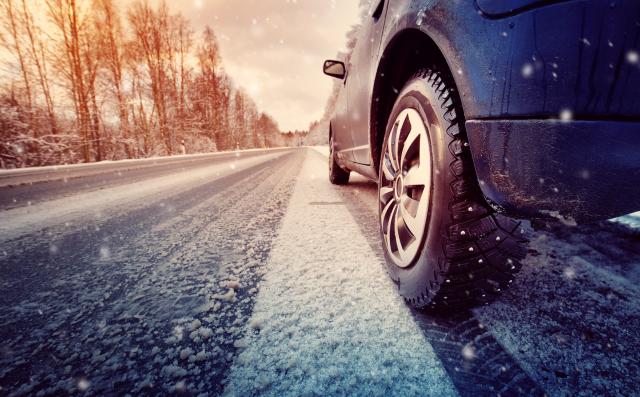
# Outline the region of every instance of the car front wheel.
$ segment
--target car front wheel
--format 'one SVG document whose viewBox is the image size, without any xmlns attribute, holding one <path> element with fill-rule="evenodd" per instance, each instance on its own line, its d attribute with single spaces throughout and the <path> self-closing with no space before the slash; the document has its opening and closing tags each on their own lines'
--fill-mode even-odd
<svg viewBox="0 0 640 397">
<path fill-rule="evenodd" d="M 495 212 L 486 202 L 479 187 L 467 141 L 461 109 L 452 81 L 446 75 L 431 69 L 424 69 L 415 74 L 407 83 L 395 102 L 386 129 L 379 165 L 379 216 L 380 230 L 389 274 L 396 282 L 402 296 L 416 308 L 448 309 L 467 307 L 490 302 L 509 286 L 525 255 L 524 232 L 519 223 Z"/>
</svg>

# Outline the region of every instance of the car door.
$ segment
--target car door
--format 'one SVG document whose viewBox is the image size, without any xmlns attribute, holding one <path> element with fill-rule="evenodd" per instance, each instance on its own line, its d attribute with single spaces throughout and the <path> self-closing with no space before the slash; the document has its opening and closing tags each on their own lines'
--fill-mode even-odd
<svg viewBox="0 0 640 397">
<path fill-rule="evenodd" d="M 334 148 L 339 158 L 354 162 L 353 151 L 353 145 L 352 136 L 350 130 L 348 108 L 348 93 L 346 83 L 348 77 L 348 71 L 345 80 L 339 82 L 340 86 L 340 92 L 338 96 L 331 126 L 334 143 Z"/>
<path fill-rule="evenodd" d="M 373 86 L 374 76 L 376 72 L 373 62 L 379 52 L 381 37 L 383 32 L 388 0 L 375 0 L 372 4 L 369 14 L 362 27 L 356 47 L 352 55 L 351 60 L 349 81 L 347 85 L 348 99 L 349 126 L 353 143 L 353 154 L 355 162 L 367 165 L 371 163 L 369 145 L 369 137 L 371 102 L 371 94 Z"/>
</svg>

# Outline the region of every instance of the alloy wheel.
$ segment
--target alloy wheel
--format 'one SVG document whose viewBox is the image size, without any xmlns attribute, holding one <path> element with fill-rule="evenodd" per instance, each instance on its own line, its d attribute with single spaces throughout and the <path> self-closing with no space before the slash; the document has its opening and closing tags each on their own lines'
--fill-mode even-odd
<svg viewBox="0 0 640 397">
<path fill-rule="evenodd" d="M 386 147 L 383 157 L 379 188 L 381 230 L 387 251 L 394 263 L 400 267 L 407 267 L 411 265 L 419 253 L 425 236 L 429 208 L 431 184 L 431 154 L 427 127 L 416 109 L 406 108 L 398 115 L 387 138 Z"/>
</svg>

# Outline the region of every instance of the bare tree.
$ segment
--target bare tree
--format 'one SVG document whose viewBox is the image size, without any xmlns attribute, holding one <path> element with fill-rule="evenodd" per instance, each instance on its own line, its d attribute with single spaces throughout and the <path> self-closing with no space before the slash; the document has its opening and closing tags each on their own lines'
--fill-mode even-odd
<svg viewBox="0 0 640 397">
<path fill-rule="evenodd" d="M 189 26 L 188 22 L 182 15 L 176 15 L 171 20 L 173 27 L 172 31 L 173 33 L 171 43 L 176 55 L 173 69 L 175 69 L 175 89 L 177 100 L 177 113 L 178 127 L 180 131 L 185 131 L 186 113 L 186 98 L 187 86 L 190 82 L 191 70 L 187 63 L 187 59 L 191 51 L 193 44 L 193 32 Z"/>
<path fill-rule="evenodd" d="M 18 60 L 26 93 L 28 109 L 31 109 L 33 105 L 32 86 L 30 75 L 30 69 L 27 63 L 27 59 L 22 41 L 21 22 L 18 18 L 13 0 L 6 0 L 0 4 L 2 8 L 3 22 L 5 29 L 9 33 L 11 40 L 10 48 Z"/>
<path fill-rule="evenodd" d="M 200 69 L 200 75 L 196 83 L 196 88 L 195 93 L 197 106 L 201 111 L 201 118 L 203 127 L 207 129 L 211 135 L 218 148 L 222 147 L 222 132 L 221 128 L 227 112 L 225 107 L 223 87 L 219 72 L 219 67 L 220 59 L 218 46 L 212 29 L 208 25 L 203 32 L 201 42 L 197 49 L 197 56 Z"/>
<path fill-rule="evenodd" d="M 233 113 L 234 117 L 233 134 L 236 148 L 244 147 L 248 147 L 249 141 L 247 138 L 246 105 L 246 94 L 241 90 L 237 90 L 234 95 L 233 105 L 234 107 Z"/>
<path fill-rule="evenodd" d="M 35 65 L 41 90 L 45 101 L 45 105 L 49 120 L 51 135 L 57 135 L 57 124 L 51 90 L 49 80 L 47 65 L 47 60 L 45 54 L 44 44 L 42 39 L 40 30 L 35 27 L 32 13 L 27 5 L 26 0 L 22 0 L 22 14 L 25 31 L 30 51 L 30 60 Z"/>
<path fill-rule="evenodd" d="M 166 36 L 169 23 L 169 17 L 166 3 L 162 2 L 157 11 L 153 9 L 146 1 L 137 0 L 128 11 L 128 18 L 135 36 L 133 42 L 146 64 L 148 71 L 155 110 L 157 115 L 160 133 L 167 154 L 172 154 L 172 136 L 168 126 L 167 91 L 167 55 Z"/>
<path fill-rule="evenodd" d="M 129 69 L 131 73 L 131 84 L 132 98 L 129 103 L 131 116 L 133 125 L 133 132 L 136 137 L 136 146 L 138 151 L 144 156 L 151 154 L 152 138 L 152 127 L 151 116 L 147 114 L 147 110 L 145 106 L 146 102 L 144 92 L 144 79 L 139 69 L 133 60 L 133 56 L 130 56 L 130 65 Z"/>
<path fill-rule="evenodd" d="M 277 123 L 267 114 L 261 113 L 258 119 L 257 125 L 257 129 L 261 132 L 261 138 L 260 147 L 273 147 L 279 145 L 278 136 L 280 133 Z"/>
<path fill-rule="evenodd" d="M 77 120 L 77 127 L 82 141 L 81 148 L 83 158 L 85 162 L 91 161 L 91 150 L 92 124 L 90 108 L 90 91 L 86 80 L 87 74 L 86 61 L 83 55 L 83 45 L 81 33 L 87 22 L 80 12 L 75 0 L 46 0 L 49 15 L 61 38 L 55 61 L 61 74 L 68 80 Z"/>
<path fill-rule="evenodd" d="M 256 104 L 251 98 L 247 97 L 246 103 L 245 114 L 247 130 L 246 133 L 247 136 L 246 141 L 247 142 L 246 146 L 253 148 L 257 148 L 261 147 L 260 140 L 260 130 L 258 127 L 258 120 L 259 116 Z"/>
<path fill-rule="evenodd" d="M 131 134 L 127 104 L 127 99 L 123 89 L 124 69 L 124 65 L 123 58 L 124 54 L 122 41 L 123 33 L 121 21 L 116 8 L 112 0 L 94 0 L 95 17 L 95 21 L 99 34 L 99 46 L 103 59 L 103 63 L 108 71 L 109 78 L 109 82 L 115 97 L 120 124 L 119 126 L 125 153 L 128 158 L 134 157 L 134 150 L 132 147 Z"/>
<path fill-rule="evenodd" d="M 90 109 L 90 126 L 91 140 L 96 161 L 100 161 L 104 159 L 101 131 L 100 111 L 98 107 L 98 103 L 96 87 L 96 82 L 100 66 L 101 56 L 99 48 L 94 45 L 98 40 L 98 36 L 97 32 L 99 28 L 95 23 L 90 23 L 84 30 L 82 35 L 80 36 L 82 45 L 82 54 L 85 69 L 84 73 L 86 86 Z"/>
<path fill-rule="evenodd" d="M 9 39 L 5 39 L 8 48 L 17 58 L 24 86 L 26 101 L 26 111 L 28 115 L 27 131 L 30 129 L 33 140 L 37 141 L 39 137 L 37 128 L 34 128 L 33 95 L 31 77 L 31 69 L 29 66 L 27 56 L 23 47 L 23 36 L 21 27 L 22 23 L 16 11 L 14 0 L 6 0 L 0 4 L 2 8 L 2 21 L 4 29 L 9 34 Z M 35 144 L 36 164 L 40 164 L 40 146 Z M 23 140 L 28 137 L 23 135 Z"/>
</svg>

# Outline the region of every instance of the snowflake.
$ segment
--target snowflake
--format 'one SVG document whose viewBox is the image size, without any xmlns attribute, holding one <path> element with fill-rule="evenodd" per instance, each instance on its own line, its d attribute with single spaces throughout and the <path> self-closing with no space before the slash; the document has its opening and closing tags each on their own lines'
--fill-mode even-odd
<svg viewBox="0 0 640 397">
<path fill-rule="evenodd" d="M 90 383 L 86 378 L 80 378 L 77 383 L 78 389 L 81 391 L 85 391 L 89 388 L 91 384 Z"/>
<path fill-rule="evenodd" d="M 566 122 L 572 120 L 573 118 L 573 112 L 569 109 L 564 109 L 560 112 L 560 116 L 559 114 L 561 120 Z"/>
<path fill-rule="evenodd" d="M 468 344 L 464 346 L 462 350 L 462 356 L 467 360 L 471 360 L 475 358 L 475 351 L 474 347 L 470 344 Z"/>
</svg>

